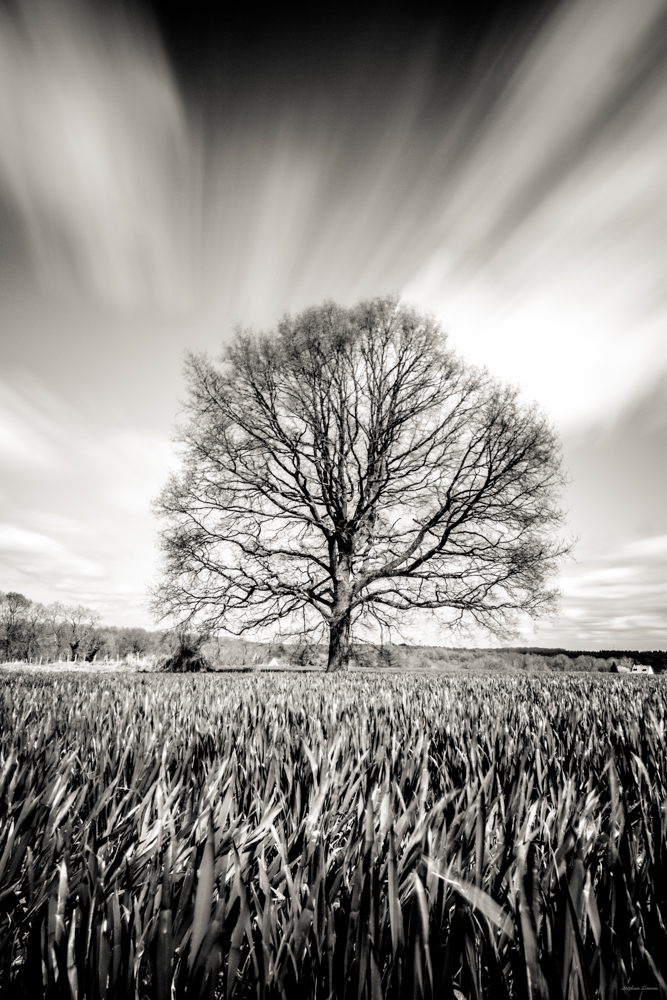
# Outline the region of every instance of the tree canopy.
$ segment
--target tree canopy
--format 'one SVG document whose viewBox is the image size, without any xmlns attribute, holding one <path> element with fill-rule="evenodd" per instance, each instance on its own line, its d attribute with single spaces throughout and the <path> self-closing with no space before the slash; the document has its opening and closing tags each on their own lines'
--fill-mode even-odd
<svg viewBox="0 0 667 1000">
<path fill-rule="evenodd" d="M 345 308 L 330 302 L 283 319 L 272 333 L 239 329 L 219 361 L 191 352 L 185 361 L 188 423 L 181 429 L 182 469 L 170 478 L 155 506 L 163 521 L 164 576 L 153 594 L 157 615 L 235 634 L 276 626 L 302 632 L 324 627 L 329 636 L 329 670 L 346 665 L 351 631 L 356 626 L 397 625 L 416 612 L 432 612 L 446 625 L 478 624 L 498 635 L 509 635 L 518 614 L 541 615 L 553 609 L 556 593 L 547 583 L 565 549 L 555 530 L 562 522 L 559 500 L 562 477 L 558 439 L 537 408 L 520 403 L 517 390 L 462 362 L 449 347 L 438 322 L 390 296 Z"/>
</svg>

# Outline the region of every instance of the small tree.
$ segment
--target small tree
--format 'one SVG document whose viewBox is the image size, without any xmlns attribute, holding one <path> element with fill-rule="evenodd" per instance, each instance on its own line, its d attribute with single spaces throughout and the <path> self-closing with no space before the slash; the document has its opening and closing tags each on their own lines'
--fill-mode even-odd
<svg viewBox="0 0 667 1000">
<path fill-rule="evenodd" d="M 554 528 L 562 521 L 557 501 L 562 480 L 557 439 L 537 409 L 519 404 L 517 391 L 464 364 L 449 350 L 439 324 L 389 296 L 346 309 L 331 303 L 282 320 L 275 333 L 258 334 L 240 329 L 218 365 L 202 354 L 187 356 L 188 420 L 180 439 L 184 446 L 182 472 L 171 477 L 155 506 L 163 520 L 164 579 L 153 595 L 156 614 L 207 629 L 239 633 L 279 625 L 284 635 L 291 622 L 295 634 L 325 624 L 329 641 L 328 670 L 347 665 L 352 626 L 396 625 L 417 610 L 434 613 L 448 626 L 475 623 L 506 637 L 518 612 L 537 617 L 553 608 L 556 593 L 545 584 L 565 548 L 554 539 Z"/>
<path fill-rule="evenodd" d="M 167 672 L 200 672 L 209 670 L 210 664 L 203 652 L 202 648 L 208 636 L 200 633 L 189 632 L 181 628 L 177 628 L 171 638 L 173 649 L 171 653 L 164 658 L 161 664 L 161 669 Z"/>
</svg>

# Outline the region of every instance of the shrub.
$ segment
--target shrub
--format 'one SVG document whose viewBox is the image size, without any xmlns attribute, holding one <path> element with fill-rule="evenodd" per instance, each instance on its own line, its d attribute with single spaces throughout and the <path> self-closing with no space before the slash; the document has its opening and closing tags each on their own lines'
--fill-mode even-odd
<svg viewBox="0 0 667 1000">
<path fill-rule="evenodd" d="M 161 668 L 164 672 L 175 673 L 189 673 L 202 672 L 211 669 L 211 664 L 203 652 L 202 647 L 206 640 L 206 636 L 183 632 L 177 634 L 177 644 L 175 650 L 163 660 Z"/>
</svg>

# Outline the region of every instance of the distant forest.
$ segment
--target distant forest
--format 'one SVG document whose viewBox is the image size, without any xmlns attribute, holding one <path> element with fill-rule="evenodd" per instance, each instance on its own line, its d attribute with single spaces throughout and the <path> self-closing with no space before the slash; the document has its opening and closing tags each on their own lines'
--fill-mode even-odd
<svg viewBox="0 0 667 1000">
<path fill-rule="evenodd" d="M 67 605 L 59 602 L 43 605 L 15 592 L 0 593 L 0 662 L 114 662 L 153 666 L 173 655 L 183 637 L 169 630 L 150 630 L 139 627 L 105 626 L 98 613 L 82 605 Z M 610 672 L 622 665 L 649 664 L 656 674 L 667 669 L 667 651 L 603 650 L 593 652 L 541 647 L 513 647 L 497 649 L 478 649 L 384 643 L 353 643 L 351 666 L 374 669 L 508 669 Z M 215 637 L 197 645 L 210 669 L 252 669 L 276 659 L 280 665 L 305 669 L 323 667 L 326 662 L 326 646 L 311 643 L 283 642 L 258 643 L 243 639 Z"/>
<path fill-rule="evenodd" d="M 501 651 L 508 654 L 519 654 L 525 656 L 557 657 L 562 654 L 575 661 L 580 657 L 592 657 L 599 661 L 630 661 L 634 664 L 640 664 L 651 666 L 654 672 L 658 673 L 667 669 L 667 651 L 609 650 L 591 651 L 575 651 L 559 648 L 529 647 L 512 647 Z M 602 666 L 597 669 L 604 669 Z"/>
<path fill-rule="evenodd" d="M 82 605 L 69 605 L 59 602 L 46 605 L 33 601 L 18 592 L 0 593 L 0 661 L 9 662 L 21 661 L 37 663 L 41 662 L 110 660 L 127 661 L 169 653 L 170 646 L 166 631 L 151 631 L 141 628 L 104 626 L 98 612 Z"/>
<path fill-rule="evenodd" d="M 616 672 L 619 666 L 630 668 L 635 664 L 649 665 L 656 674 L 667 668 L 667 651 L 648 652 L 627 650 L 573 651 L 560 648 L 537 648 L 523 647 L 501 648 L 457 648 L 400 644 L 354 643 L 352 647 L 351 665 L 364 668 L 417 669 L 429 668 L 458 670 L 477 669 L 502 670 Z M 254 655 L 262 662 L 274 657 L 283 662 L 299 666 L 325 666 L 327 649 L 323 646 L 276 644 L 261 645 L 221 639 L 205 645 L 203 649 L 213 664 L 241 665 L 242 658 L 249 655 L 245 647 L 254 651 Z"/>
</svg>

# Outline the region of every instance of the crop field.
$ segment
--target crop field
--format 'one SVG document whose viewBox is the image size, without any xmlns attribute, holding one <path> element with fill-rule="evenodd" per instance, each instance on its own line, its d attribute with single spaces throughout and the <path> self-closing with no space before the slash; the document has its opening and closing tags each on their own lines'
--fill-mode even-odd
<svg viewBox="0 0 667 1000">
<path fill-rule="evenodd" d="M 548 998 L 554 1000 L 643 996 L 667 997 L 667 760 L 665 750 L 666 683 L 659 677 L 528 676 L 232 675 L 0 674 L 0 996 L 33 998 L 331 998 Z"/>
</svg>

